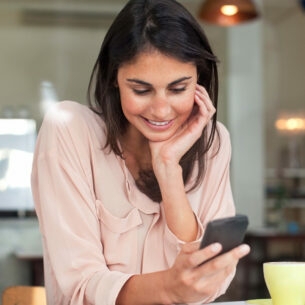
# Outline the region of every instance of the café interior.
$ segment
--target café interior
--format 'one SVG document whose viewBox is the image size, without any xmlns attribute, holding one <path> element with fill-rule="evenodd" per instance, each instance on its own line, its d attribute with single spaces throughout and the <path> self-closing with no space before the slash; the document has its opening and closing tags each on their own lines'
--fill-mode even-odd
<svg viewBox="0 0 305 305">
<path fill-rule="evenodd" d="M 204 4 L 208 7 L 209 0 L 179 0 L 201 23 L 219 60 L 220 91 L 219 95 L 218 118 L 230 132 L 232 145 L 231 182 L 237 213 L 246 214 L 250 220 L 245 240 L 252 248 L 251 254 L 240 261 L 234 280 L 227 292 L 220 300 L 229 301 L 268 297 L 262 274 L 262 263 L 266 261 L 285 260 L 305 261 L 305 34 L 305 2 L 301 0 L 254 0 L 256 13 L 231 23 L 222 22 L 208 12 L 208 19 L 203 12 Z M 126 1 L 122 0 L 39 0 L 19 0 L 15 1 L 1 0 L 0 5 L 0 166 L 0 296 L 6 287 L 14 285 L 44 285 L 43 274 L 41 238 L 30 189 L 31 163 L 37 134 L 47 108 L 62 100 L 71 100 L 86 104 L 86 92 L 91 71 L 102 41 L 109 25 Z"/>
</svg>

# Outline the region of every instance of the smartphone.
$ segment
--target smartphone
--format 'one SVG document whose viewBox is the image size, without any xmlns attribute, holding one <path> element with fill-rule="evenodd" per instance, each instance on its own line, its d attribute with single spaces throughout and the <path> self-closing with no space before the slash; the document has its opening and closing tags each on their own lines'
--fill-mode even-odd
<svg viewBox="0 0 305 305">
<path fill-rule="evenodd" d="M 219 242 L 222 246 L 222 251 L 218 255 L 225 253 L 241 244 L 243 242 L 247 228 L 249 223 L 247 215 L 238 214 L 232 217 L 222 218 L 211 221 L 208 223 L 203 237 L 200 245 L 200 249 L 205 247 L 215 242 Z"/>
</svg>

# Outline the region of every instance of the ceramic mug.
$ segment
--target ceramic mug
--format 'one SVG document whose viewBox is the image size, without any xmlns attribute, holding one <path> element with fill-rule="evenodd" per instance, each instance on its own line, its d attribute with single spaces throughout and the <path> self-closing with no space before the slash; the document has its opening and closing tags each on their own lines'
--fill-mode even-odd
<svg viewBox="0 0 305 305">
<path fill-rule="evenodd" d="M 264 279 L 271 297 L 273 305 L 305 305 L 305 262 L 265 262 L 263 266 Z"/>
</svg>

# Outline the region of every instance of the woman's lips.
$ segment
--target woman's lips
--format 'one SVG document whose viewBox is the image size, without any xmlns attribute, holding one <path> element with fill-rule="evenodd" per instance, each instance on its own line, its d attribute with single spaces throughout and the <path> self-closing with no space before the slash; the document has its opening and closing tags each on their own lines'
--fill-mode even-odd
<svg viewBox="0 0 305 305">
<path fill-rule="evenodd" d="M 157 121 L 147 120 L 150 124 L 158 126 L 163 126 L 167 125 L 172 121 Z"/>
<path fill-rule="evenodd" d="M 169 128 L 172 124 L 173 120 L 160 121 L 150 120 L 146 118 L 143 118 L 146 124 L 150 127 L 155 129 L 162 130 Z"/>
</svg>

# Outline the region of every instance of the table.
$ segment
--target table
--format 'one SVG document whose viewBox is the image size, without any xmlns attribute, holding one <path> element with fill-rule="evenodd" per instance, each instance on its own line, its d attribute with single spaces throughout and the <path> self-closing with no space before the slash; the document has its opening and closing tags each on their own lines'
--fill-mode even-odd
<svg viewBox="0 0 305 305">
<path fill-rule="evenodd" d="M 211 304 L 220 305 L 243 305 L 248 304 L 244 301 L 237 301 L 233 302 L 222 302 L 218 303 L 220 302 L 211 303 Z"/>
<path fill-rule="evenodd" d="M 43 257 L 42 253 L 38 252 L 31 252 L 23 250 L 16 250 L 14 253 L 17 259 L 24 261 L 29 262 L 31 270 L 31 285 L 38 286 L 44 286 L 43 262 Z"/>
</svg>

